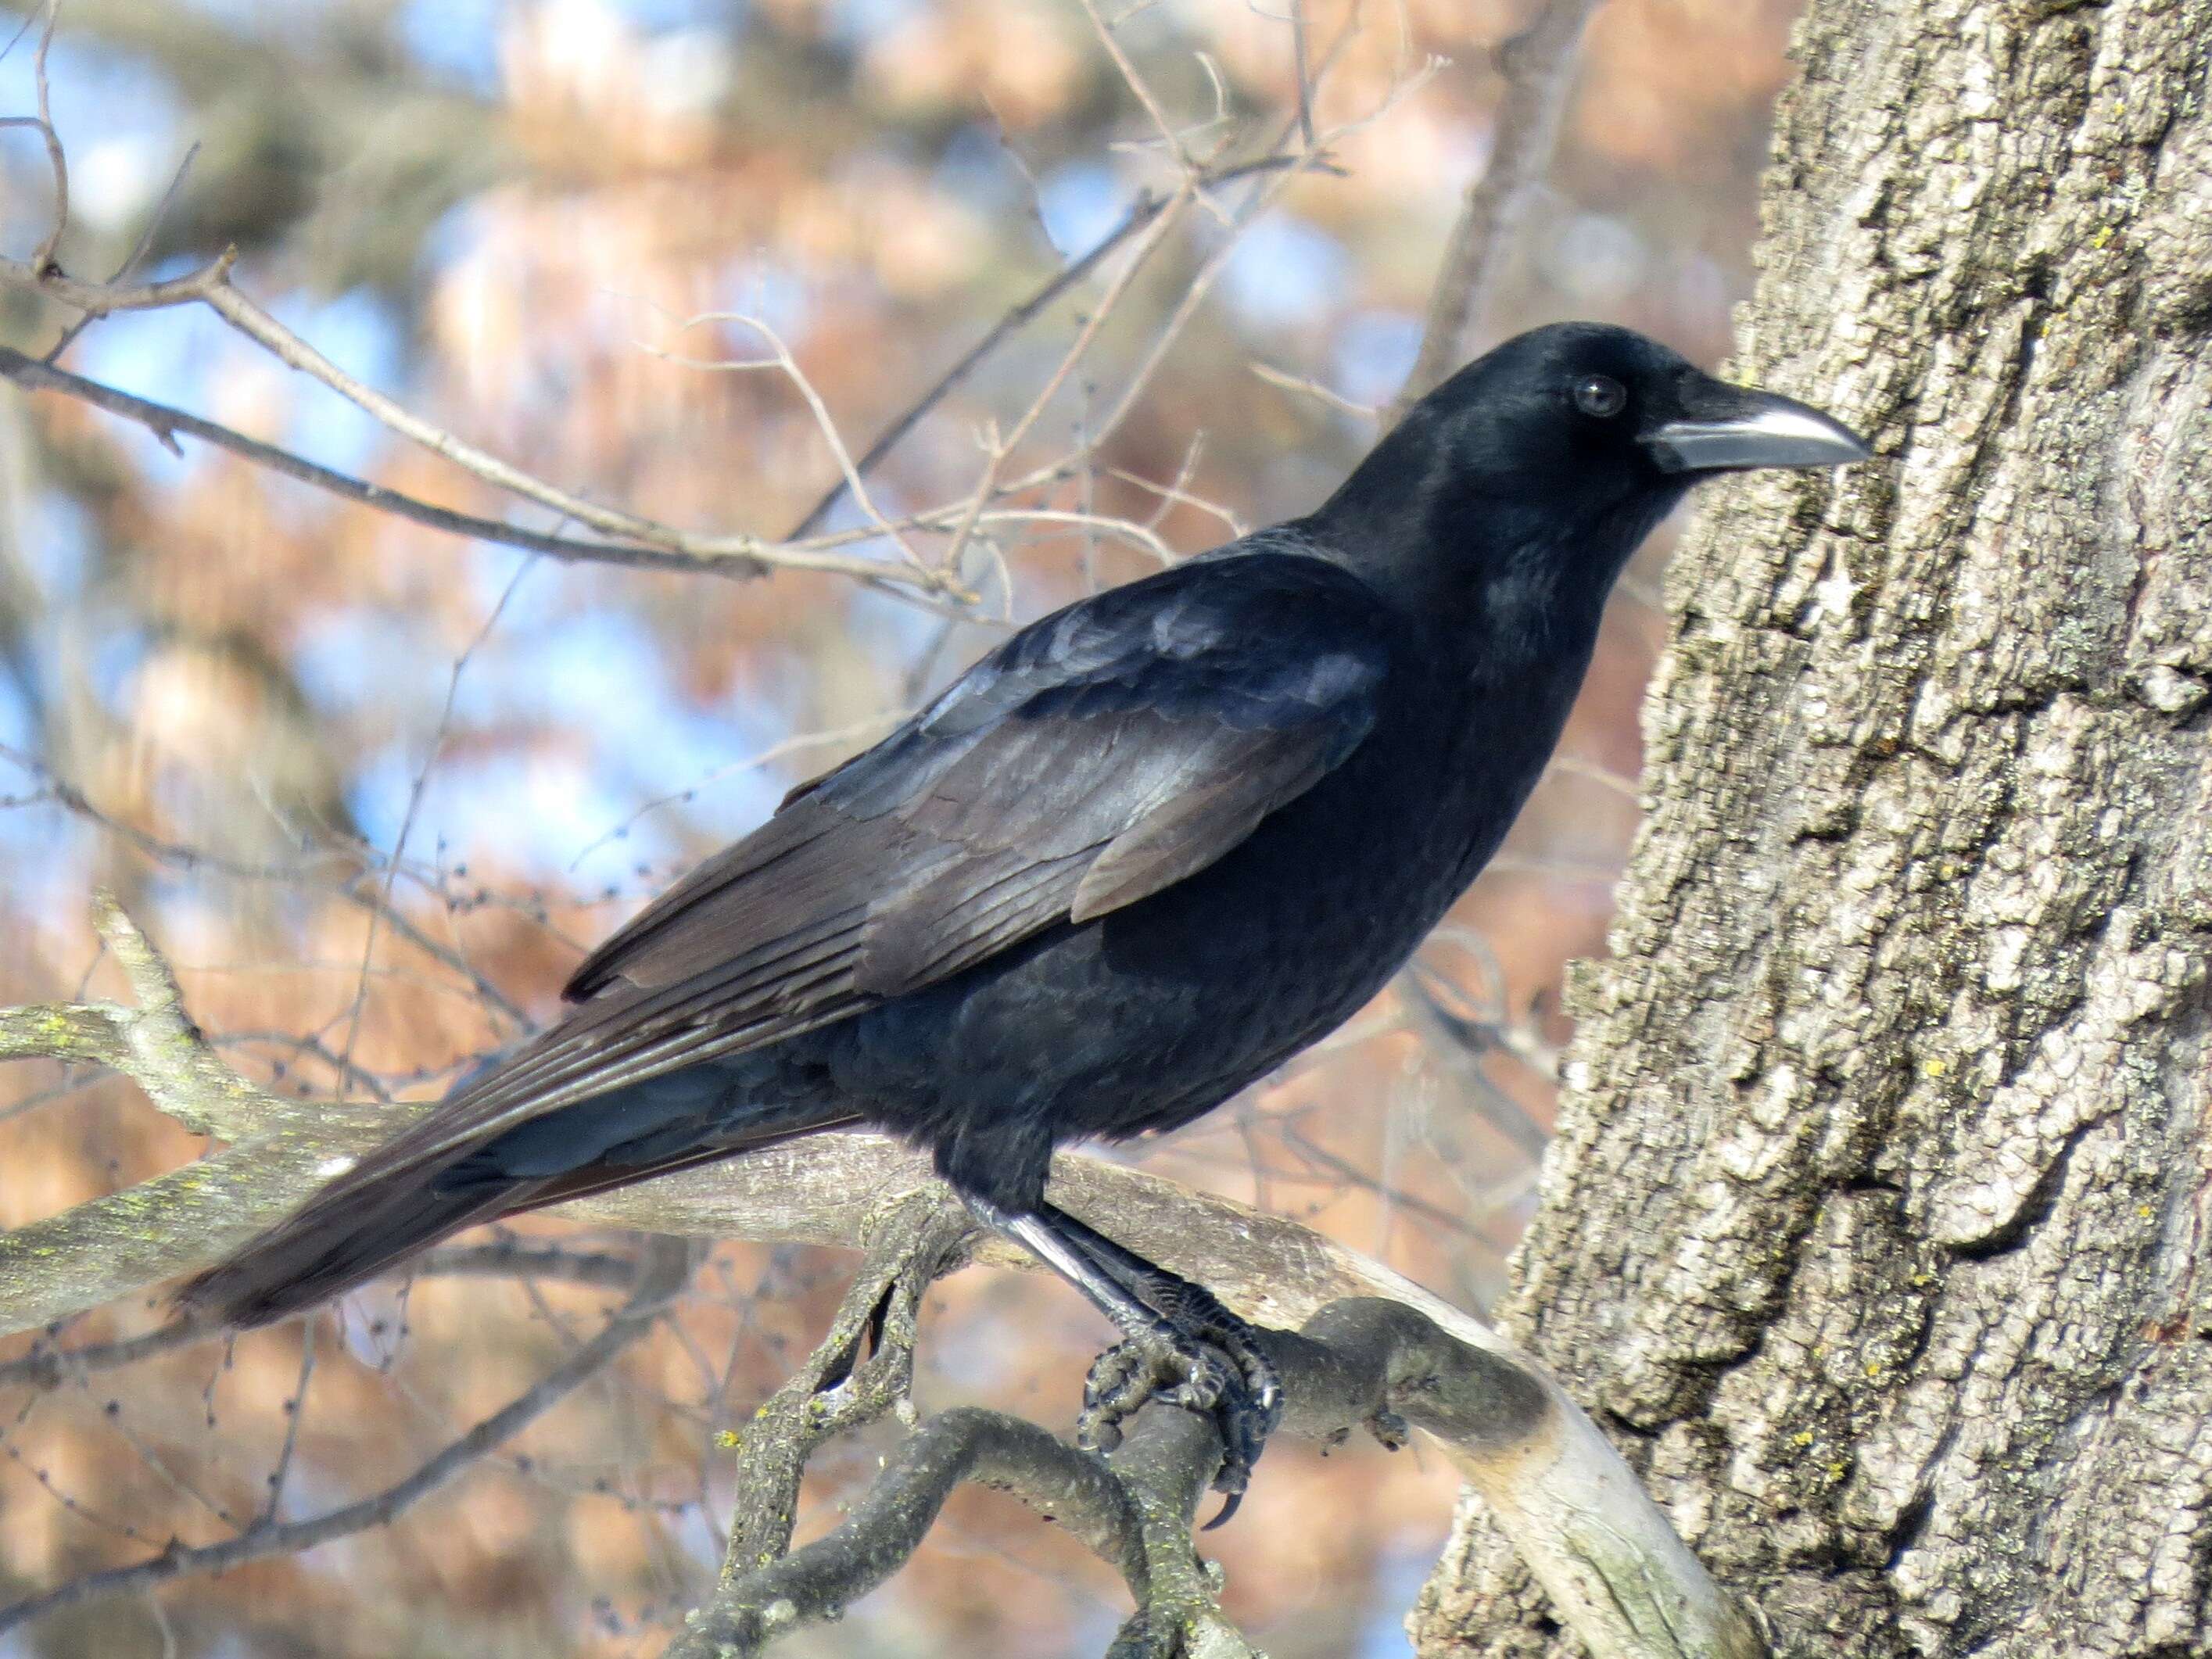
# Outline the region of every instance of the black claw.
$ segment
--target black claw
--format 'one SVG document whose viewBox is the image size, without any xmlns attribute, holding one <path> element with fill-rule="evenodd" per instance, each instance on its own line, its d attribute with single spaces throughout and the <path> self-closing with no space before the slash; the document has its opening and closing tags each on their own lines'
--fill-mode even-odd
<svg viewBox="0 0 2212 1659">
<path fill-rule="evenodd" d="M 1212 1485 L 1227 1499 L 1206 1528 L 1219 1527 L 1236 1513 L 1255 1464 L 1282 1413 L 1279 1378 L 1248 1328 L 1214 1304 L 1203 1319 L 1161 1322 L 1102 1353 L 1086 1380 L 1076 1438 L 1084 1449 L 1107 1454 L 1122 1443 L 1121 1425 L 1150 1401 L 1176 1405 L 1208 1417 L 1215 1425 L 1223 1445 L 1222 1465 Z"/>
</svg>

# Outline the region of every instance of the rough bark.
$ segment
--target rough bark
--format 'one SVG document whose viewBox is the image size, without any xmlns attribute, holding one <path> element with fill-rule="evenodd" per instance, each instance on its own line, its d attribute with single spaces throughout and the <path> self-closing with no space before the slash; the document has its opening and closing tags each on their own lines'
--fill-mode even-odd
<svg viewBox="0 0 2212 1659">
<path fill-rule="evenodd" d="M 1743 337 L 1748 376 L 1815 398 L 1876 436 L 1881 460 L 1836 479 L 1761 479 L 1712 502 L 1669 576 L 1674 635 L 1648 712 L 1647 825 L 1622 890 L 1609 963 L 1581 976 L 1567 1099 L 1506 1324 L 1604 1416 L 1706 1562 L 1765 1610 L 1781 1654 L 2088 1656 L 2212 1653 L 2212 1273 L 2198 1271 L 2207 1223 L 2212 856 L 2212 2 L 1814 1 L 1797 43 L 1805 74 L 1780 111 L 1760 287 Z M 1572 1651 L 1472 1501 L 1414 1623 L 1424 1655 Z"/>
</svg>

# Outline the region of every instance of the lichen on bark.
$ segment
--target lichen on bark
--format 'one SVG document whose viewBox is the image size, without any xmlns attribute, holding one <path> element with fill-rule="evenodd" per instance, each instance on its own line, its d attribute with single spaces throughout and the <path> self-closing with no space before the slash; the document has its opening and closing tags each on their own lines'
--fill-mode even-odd
<svg viewBox="0 0 2212 1659">
<path fill-rule="evenodd" d="M 1836 478 L 1765 477 L 1717 489 L 1668 577 L 1674 635 L 1647 709 L 1646 824 L 1621 891 L 1610 960 L 1577 980 L 1578 1036 L 1540 1212 L 1519 1255 L 1507 1325 L 1602 1412 L 1706 1563 L 1763 1607 L 1783 1654 L 2098 1656 L 2212 1651 L 2212 1277 L 2197 1271 L 2207 1217 L 2208 965 L 2212 959 L 2212 15 L 2209 0 L 2111 0 L 2106 5 L 1814 0 L 1796 43 L 1804 73 L 1779 109 L 1759 293 L 1745 317 L 1741 373 L 1820 403 L 1875 436 L 1880 461 Z M 1413 1624 L 1424 1655 L 1571 1651 L 1471 1502 Z"/>
</svg>

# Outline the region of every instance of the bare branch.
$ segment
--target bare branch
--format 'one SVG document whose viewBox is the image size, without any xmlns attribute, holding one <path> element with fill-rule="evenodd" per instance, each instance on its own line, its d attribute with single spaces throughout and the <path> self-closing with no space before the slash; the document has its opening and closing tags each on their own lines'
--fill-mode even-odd
<svg viewBox="0 0 2212 1659">
<path fill-rule="evenodd" d="M 1200 443 L 1194 438 L 1175 480 L 1166 485 L 1119 467 L 1109 466 L 1102 469 L 1104 475 L 1133 485 L 1158 497 L 1158 503 L 1146 526 L 1157 532 L 1158 526 L 1176 504 L 1188 506 L 1218 520 L 1233 538 L 1249 534 L 1249 526 L 1234 509 L 1193 493 L 1188 487 Z"/>
<path fill-rule="evenodd" d="M 72 1605 L 141 1589 L 187 1574 L 222 1571 L 248 1561 L 298 1551 L 384 1524 L 508 1439 L 601 1370 L 647 1332 L 689 1276 L 690 1254 L 683 1241 L 663 1237 L 647 1242 L 647 1259 L 635 1291 L 595 1336 L 522 1394 L 451 1443 L 399 1481 L 377 1493 L 305 1520 L 284 1522 L 266 1513 L 236 1534 L 213 1544 L 189 1548 L 177 1545 L 129 1566 L 88 1574 L 50 1591 L 0 1608 L 0 1633 Z"/>
<path fill-rule="evenodd" d="M 925 572 L 902 571 L 896 565 L 763 541 L 757 536 L 698 534 L 585 500 L 511 465 L 420 417 L 352 377 L 247 298 L 228 280 L 235 253 L 228 252 L 212 264 L 179 277 L 135 287 L 83 283 L 58 270 L 0 258 L 0 285 L 40 295 L 95 319 L 117 312 L 203 303 L 280 361 L 323 383 L 393 431 L 491 485 L 622 540 L 610 543 L 546 535 L 440 507 L 332 471 L 210 421 L 120 392 L 0 347 L 0 374 L 32 388 L 59 391 L 143 425 L 173 448 L 179 431 L 331 493 L 441 530 L 559 556 L 651 568 L 753 575 L 772 568 L 811 569 L 928 591 L 940 586 Z"/>
<path fill-rule="evenodd" d="M 1292 1328 L 1340 1297 L 1382 1297 L 1420 1313 L 1448 1336 L 1517 1373 L 1544 1402 L 1518 1435 L 1451 1428 L 1446 1449 L 1464 1476 L 1482 1493 L 1569 1625 L 1596 1655 L 1759 1653 L 1743 1617 L 1710 1580 L 1604 1437 L 1553 1381 L 1486 1327 L 1382 1267 L 1298 1224 L 1119 1165 L 1065 1154 L 1054 1164 L 1054 1200 L 1172 1272 L 1203 1280 L 1242 1315 L 1276 1328 Z M 177 1005 L 173 983 L 142 937 L 109 905 L 101 923 L 143 1005 L 134 1011 L 106 1005 L 0 1010 L 0 1058 L 41 1055 L 110 1064 L 138 1079 L 156 1105 L 190 1125 L 247 1144 L 0 1237 L 0 1326 L 34 1327 L 205 1264 L 260 1224 L 290 1208 L 328 1176 L 336 1158 L 353 1155 L 411 1120 L 416 1107 L 289 1102 L 250 1088 L 213 1058 Z M 948 1205 L 923 1158 L 879 1134 L 826 1134 L 567 1206 L 578 1217 L 662 1231 L 785 1242 L 866 1243 L 902 1204 Z M 1010 1247 L 986 1239 L 975 1259 L 1000 1265 L 1032 1266 Z"/>
<path fill-rule="evenodd" d="M 732 1526 L 717 1589 L 665 1659 L 710 1659 L 731 1642 L 752 1579 L 789 1550 L 805 1464 L 823 1443 L 896 1411 L 911 1417 L 912 1364 L 921 1298 L 933 1280 L 963 1262 L 975 1231 L 963 1207 L 941 1189 L 903 1194 L 880 1213 L 868 1235 L 866 1257 L 827 1332 L 802 1366 L 757 1410 L 744 1431 L 726 1437 L 741 1452 Z"/>
<path fill-rule="evenodd" d="M 1267 362 L 1255 362 L 1248 366 L 1255 377 L 1268 384 L 1308 396 L 1336 410 L 1368 421 L 1378 419 L 1381 412 L 1374 407 L 1346 398 L 1310 377 L 1296 375 Z"/>
<path fill-rule="evenodd" d="M 1241 234 L 1275 204 L 1302 175 L 1320 163 L 1318 155 L 1298 155 L 1289 168 L 1257 185 L 1231 218 L 1231 232 L 1189 281 L 1146 355 L 1089 440 L 1093 448 L 1127 419 L 1184 327 L 1194 315 L 1236 250 Z M 1372 112 L 1331 130 L 1323 143 L 1330 145 L 1373 123 L 1426 82 L 1435 67 L 1433 63 L 1396 84 Z M 1074 464 L 1073 456 L 1007 486 L 1018 489 L 1064 474 Z"/>
<path fill-rule="evenodd" d="M 1120 20 L 1109 21 L 1100 11 L 1095 0 L 1079 1 L 1108 56 L 1154 126 L 1171 164 L 1182 176 L 1182 193 L 1188 193 L 1200 169 L 1186 149 L 1181 136 L 1151 88 L 1121 45 L 1115 31 Z"/>
<path fill-rule="evenodd" d="M 709 560 L 627 543 L 593 541 L 534 532 L 501 521 L 461 513 L 337 471 L 210 420 L 95 382 L 0 345 L 0 375 L 29 390 L 57 392 L 142 425 L 173 450 L 177 434 L 189 435 L 325 492 L 441 532 L 576 562 L 611 563 L 631 568 L 756 576 L 764 572 L 763 562 L 744 555 Z M 872 575 L 880 568 L 861 561 L 836 561 L 825 566 L 806 558 L 808 568 L 861 568 Z"/>
<path fill-rule="evenodd" d="M 1139 1605 L 1115 1652 L 1251 1651 L 1222 1618 L 1212 1585 L 1191 1568 L 1188 1526 L 1223 1454 L 1211 1420 L 1164 1405 L 1146 1407 L 1110 1458 L 1087 1455 L 1024 1421 L 994 1412 L 961 1408 L 935 1418 L 907 1442 L 843 1524 L 819 1541 L 726 1578 L 669 1659 L 702 1659 L 720 1652 L 753 1653 L 785 1629 L 835 1614 L 895 1572 L 918 1547 L 955 1486 L 968 1480 L 1005 1491 L 1067 1528 L 1124 1576 Z M 1318 1310 L 1299 1334 L 1267 1333 L 1269 1352 L 1284 1377 L 1286 1432 L 1334 1443 L 1364 1426 L 1393 1447 L 1402 1443 L 1408 1419 L 1443 1438 L 1469 1446 L 1523 1445 L 1541 1430 L 1552 1407 L 1543 1386 L 1510 1360 L 1455 1340 L 1423 1315 L 1395 1301 L 1369 1297 L 1334 1301 Z"/>
<path fill-rule="evenodd" d="M 602 532 L 693 555 L 757 555 L 760 547 L 757 537 L 696 538 L 641 516 L 589 501 L 517 468 L 427 421 L 350 375 L 246 296 L 224 275 L 198 296 L 228 323 L 281 361 L 331 388 L 393 432 L 489 483 Z"/>
<path fill-rule="evenodd" d="M 1477 331 L 1528 203 L 1548 167 L 1568 100 L 1581 33 L 1600 0 L 1547 0 L 1528 27 L 1499 47 L 1496 60 L 1507 85 L 1494 125 L 1492 150 L 1485 172 L 1470 185 L 1449 238 L 1432 294 L 1419 352 L 1390 413 L 1390 424 L 1475 352 Z"/>
<path fill-rule="evenodd" d="M 752 1655 L 776 1636 L 806 1622 L 830 1618 L 895 1573 L 918 1547 L 954 1488 L 968 1480 L 1011 1492 L 1041 1514 L 1059 1522 L 1122 1571 L 1142 1601 L 1149 1590 L 1142 1547 L 1143 1517 L 1127 1491 L 1103 1464 L 1022 1419 L 994 1411 L 960 1407 L 937 1417 L 906 1442 L 846 1522 L 820 1541 L 790 1555 L 775 1557 L 723 1584 L 669 1652 L 666 1659 L 717 1659 L 723 1654 Z"/>
<path fill-rule="evenodd" d="M 222 1335 L 222 1330 L 189 1320 L 177 1320 L 132 1338 L 64 1349 L 43 1340 L 27 1354 L 0 1364 L 0 1386 L 27 1386 L 43 1390 L 57 1388 L 68 1381 L 129 1365 L 190 1344 Z"/>
<path fill-rule="evenodd" d="M 599 848 L 624 836 L 637 823 L 664 806 L 690 799 L 698 790 L 723 777 L 765 769 L 792 755 L 817 748 L 839 746 L 882 733 L 907 718 L 908 710 L 894 708 L 836 727 L 793 734 L 750 755 L 713 767 L 684 788 L 648 799 L 577 853 L 567 868 L 572 872 Z"/>
<path fill-rule="evenodd" d="M 629 1256 L 602 1251 L 583 1251 L 556 1246 L 532 1245 L 517 1238 L 502 1238 L 489 1243 L 436 1248 L 415 1259 L 410 1270 L 416 1277 L 488 1275 L 553 1280 L 592 1288 L 627 1291 L 635 1288 L 639 1268 Z"/>
<path fill-rule="evenodd" d="M 42 269 L 29 262 L 0 258 L 0 284 L 45 297 L 74 310 L 97 317 L 120 312 L 167 308 L 200 301 L 213 284 L 225 280 L 237 256 L 234 250 L 228 250 L 205 267 L 174 277 L 145 284 L 114 285 L 82 281 L 51 266 Z"/>
<path fill-rule="evenodd" d="M 957 570 L 960 554 L 996 489 L 1007 459 L 1038 421 L 1062 385 L 1085 355 L 1126 290 L 1194 198 L 1189 179 L 1184 180 L 1139 241 L 1129 259 L 1112 280 L 1052 373 L 1011 432 L 1002 439 L 993 434 L 985 465 L 943 556 L 945 569 Z"/>
<path fill-rule="evenodd" d="M 685 550 L 550 534 L 445 507 L 333 470 L 201 416 L 95 382 L 0 345 L 0 376 L 31 390 L 55 391 L 142 425 L 173 450 L 179 433 L 198 439 L 271 471 L 351 501 L 450 534 L 551 556 L 572 562 L 597 562 L 637 568 L 753 577 L 776 568 L 816 571 L 879 581 L 897 581 L 897 567 L 876 561 L 781 546 L 726 547 L 708 552 L 696 544 Z M 6 279 L 5 262 L 0 262 L 0 282 Z"/>
<path fill-rule="evenodd" d="M 877 507 L 823 398 L 792 353 L 781 334 L 763 319 L 738 313 L 709 311 L 683 320 L 678 333 L 710 323 L 737 324 L 752 331 L 768 344 L 771 356 L 757 359 L 696 359 L 647 346 L 653 355 L 682 365 L 710 370 L 742 372 L 766 368 L 778 370 L 791 383 L 806 405 L 817 429 L 836 462 L 842 483 L 878 534 L 895 543 L 909 567 L 927 580 L 927 570 L 900 533 Z"/>
<path fill-rule="evenodd" d="M 197 140 L 189 146 L 168 184 L 149 215 L 132 247 L 109 280 L 112 286 L 126 281 L 145 257 L 182 187 L 202 147 Z M 87 313 L 65 327 L 41 361 L 50 366 L 56 363 L 70 343 L 97 319 Z"/>
<path fill-rule="evenodd" d="M 981 338 L 887 427 L 854 462 L 854 471 L 865 477 L 1010 337 L 1030 322 L 1088 276 L 1110 253 L 1149 226 L 1176 198 L 1147 191 L 1139 194 L 1120 222 L 1095 245 L 1005 313 Z M 1255 175 L 1295 167 L 1340 175 L 1342 170 L 1323 157 L 1272 155 L 1259 159 L 1204 171 L 1196 177 L 1195 188 L 1204 194 Z M 842 476 L 791 530 L 786 539 L 796 543 L 815 532 L 848 489 Z"/>
<path fill-rule="evenodd" d="M 615 539 L 602 541 L 528 531 L 495 520 L 458 513 L 329 469 L 214 422 L 73 375 L 45 363 L 0 349 L 0 374 L 33 389 L 58 391 L 141 424 L 173 450 L 180 432 L 350 501 L 446 532 L 568 559 L 751 576 L 771 568 L 812 569 L 853 577 L 935 610 L 946 594 L 960 600 L 960 556 L 990 502 L 1065 477 L 1079 457 L 1053 464 L 1010 484 L 1000 480 L 1008 455 L 1042 413 L 1133 273 L 1179 210 L 1240 179 L 1270 172 L 1336 171 L 1311 145 L 1300 155 L 1273 154 L 1235 166 L 1203 170 L 1192 161 L 1113 37 L 1113 25 L 1091 14 L 1136 94 L 1159 120 L 1184 174 L 1180 188 L 1164 198 L 1141 198 L 1114 233 L 1009 313 L 861 457 L 851 458 L 811 389 L 792 369 L 840 460 L 840 482 L 786 542 L 685 532 L 638 514 L 590 501 L 473 447 L 354 379 L 242 293 L 230 280 L 234 252 L 183 276 L 135 286 L 122 282 L 136 256 L 106 284 L 81 282 L 46 259 L 27 263 L 0 258 L 0 285 L 40 295 L 81 313 L 59 343 L 64 345 L 88 323 L 116 312 L 202 303 L 283 362 L 320 381 L 392 431 L 501 489 L 544 506 Z M 931 565 L 908 552 L 905 567 L 830 550 L 858 537 L 845 532 L 799 540 L 839 497 L 862 489 L 866 471 L 995 347 L 1092 269 L 1114 246 L 1142 234 L 1140 252 L 1087 320 L 1078 340 L 1003 444 L 997 444 L 967 501 L 893 523 L 873 513 L 867 532 L 899 541 L 907 529 L 944 530 L 951 538 L 942 559 Z M 1086 453 L 1124 417 L 1207 285 L 1206 277 L 1173 313 L 1159 342 Z M 1327 62 L 1312 76 L 1300 76 L 1301 108 Z"/>
<path fill-rule="evenodd" d="M 38 112 L 37 125 L 46 147 L 54 185 L 53 220 L 51 228 L 33 254 L 31 263 L 35 269 L 45 270 L 55 268 L 55 257 L 70 218 L 70 187 L 65 154 L 52 120 L 48 71 L 48 60 L 58 10 L 58 0 L 46 0 L 45 21 L 33 64 Z"/>
</svg>

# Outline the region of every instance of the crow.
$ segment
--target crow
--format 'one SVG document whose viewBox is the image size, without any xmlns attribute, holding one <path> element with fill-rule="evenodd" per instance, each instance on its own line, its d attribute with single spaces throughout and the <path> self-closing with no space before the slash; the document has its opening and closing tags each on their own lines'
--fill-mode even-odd
<svg viewBox="0 0 2212 1659">
<path fill-rule="evenodd" d="M 1571 322 L 1535 329 L 1500 344 L 1418 402 L 1317 510 L 1054 611 L 1011 635 L 880 744 L 792 792 L 763 826 L 698 866 L 589 955 L 565 987 L 570 1012 L 185 1288 L 186 1307 L 240 1328 L 268 1322 L 352 1287 L 457 1229 L 840 1126 L 875 1125 L 921 1147 L 980 1221 L 1023 1244 L 1086 1295 L 1122 1334 L 1091 1370 L 1079 1429 L 1085 1444 L 1111 1446 L 1121 1419 L 1153 1395 L 1212 1413 L 1221 1428 L 1225 1520 L 1279 1413 L 1279 1382 L 1252 1329 L 1213 1297 L 1055 1207 L 1045 1196 L 1049 1157 L 1060 1143 L 1176 1128 L 1206 1113 L 1343 1022 L 1383 987 L 1492 857 L 1547 763 L 1590 659 L 1608 592 L 1631 554 L 1698 478 L 1737 469 L 1843 465 L 1871 453 L 1847 428 L 1800 402 L 1719 381 L 1655 341 L 1621 328 Z"/>
</svg>

